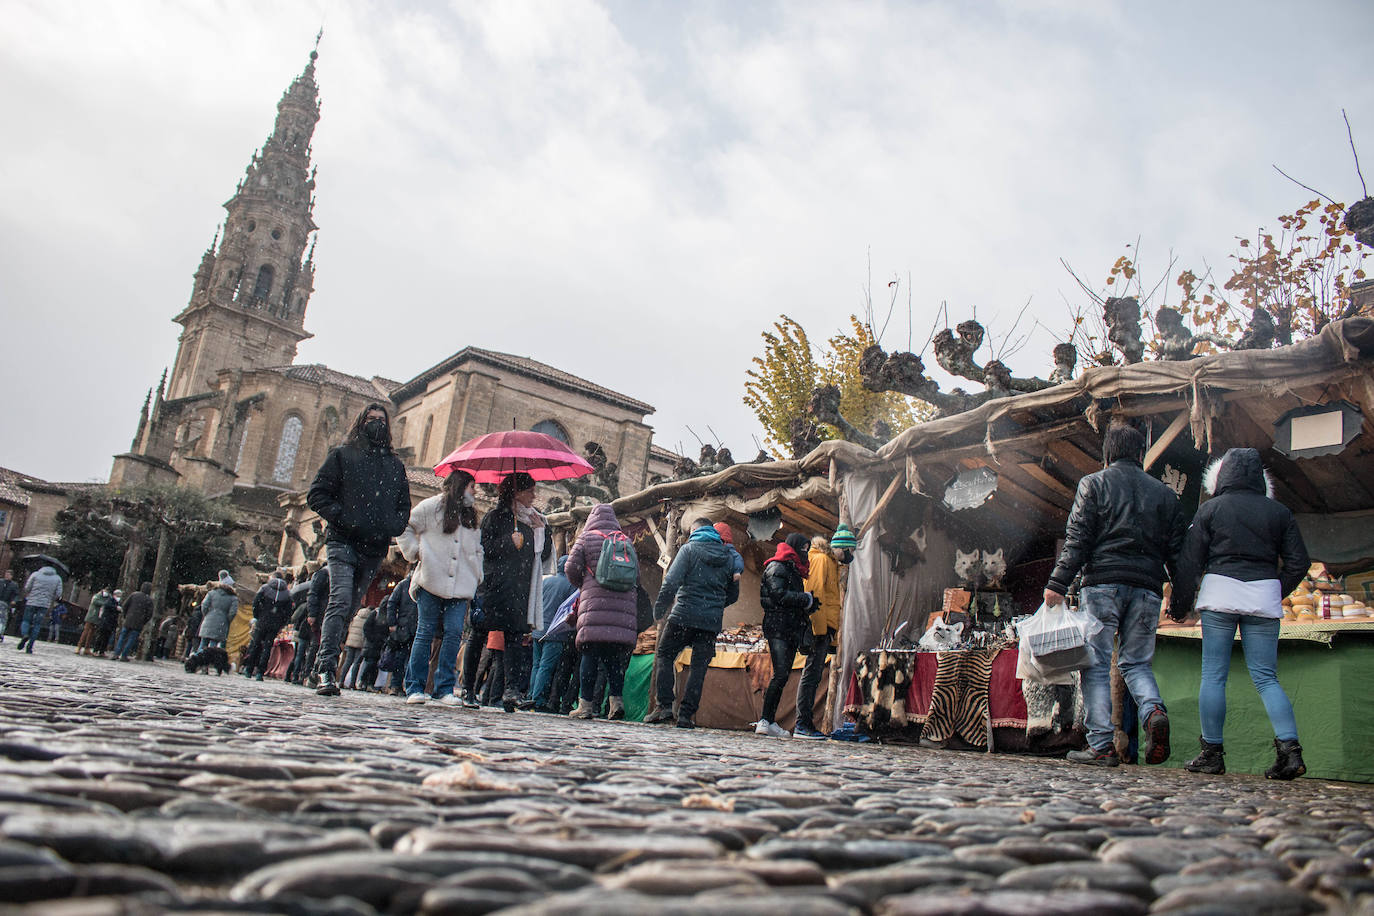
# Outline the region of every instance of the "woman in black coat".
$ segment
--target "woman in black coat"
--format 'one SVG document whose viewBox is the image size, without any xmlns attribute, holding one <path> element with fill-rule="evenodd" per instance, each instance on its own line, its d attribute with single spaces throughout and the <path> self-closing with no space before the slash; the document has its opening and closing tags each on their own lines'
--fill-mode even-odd
<svg viewBox="0 0 1374 916">
<path fill-rule="evenodd" d="M 542 515 L 534 508 L 535 480 L 527 473 L 515 472 L 503 479 L 498 488 L 498 504 L 482 519 L 483 581 L 478 592 L 481 620 L 475 623 L 464 657 L 463 683 L 463 704 L 470 707 L 478 705 L 473 694 L 478 663 L 488 633 L 494 629 L 504 632 L 507 647 L 518 650 L 505 653 L 505 684 L 501 706 L 512 713 L 520 702 L 520 685 L 523 679 L 524 656 L 518 649 L 525 635 L 531 631 L 531 608 L 541 606 L 539 591 L 542 577 L 537 571 L 552 555 L 552 543 Z"/>
<path fill-rule="evenodd" d="M 798 651 L 806 635 L 811 630 L 809 616 L 818 606 L 815 596 L 803 588 L 808 568 L 809 542 L 805 536 L 795 532 L 787 535 L 784 542 L 778 546 L 775 555 L 765 566 L 761 580 L 760 603 L 764 610 L 763 629 L 768 643 L 773 672 L 765 694 L 761 717 L 756 726 L 756 733 L 776 737 L 790 737 L 790 733 L 775 723 L 776 712 Z"/>
</svg>

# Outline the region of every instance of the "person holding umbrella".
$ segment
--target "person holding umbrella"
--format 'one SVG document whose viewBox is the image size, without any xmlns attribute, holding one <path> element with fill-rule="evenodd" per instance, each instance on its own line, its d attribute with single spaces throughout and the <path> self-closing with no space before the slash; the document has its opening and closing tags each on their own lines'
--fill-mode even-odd
<svg viewBox="0 0 1374 916">
<path fill-rule="evenodd" d="M 393 452 L 388 413 L 380 403 L 370 403 L 356 418 L 343 444 L 329 451 L 308 492 L 307 505 L 327 522 L 326 535 L 330 589 L 328 602 L 320 628 L 320 642 L 315 664 L 318 675 L 317 695 L 336 696 L 340 693 L 335 676 L 344 630 L 377 574 L 392 539 L 404 532 L 411 513 L 410 493 L 403 463 Z"/>
<path fill-rule="evenodd" d="M 518 471 L 506 476 L 498 486 L 498 504 L 481 521 L 484 578 L 479 593 L 479 604 L 485 615 L 485 630 L 475 629 L 465 661 L 472 660 L 472 645 L 484 645 L 487 632 L 498 630 L 504 632 L 507 647 L 517 648 L 524 637 L 542 617 L 542 565 L 551 557 L 552 545 L 543 517 L 533 505 L 536 483 L 529 473 Z M 520 687 L 523 671 L 523 654 L 517 651 L 507 652 L 502 705 L 506 712 L 514 712 L 520 701 Z M 464 677 L 465 698 L 470 702 L 476 674 L 475 665 L 465 664 Z"/>
</svg>

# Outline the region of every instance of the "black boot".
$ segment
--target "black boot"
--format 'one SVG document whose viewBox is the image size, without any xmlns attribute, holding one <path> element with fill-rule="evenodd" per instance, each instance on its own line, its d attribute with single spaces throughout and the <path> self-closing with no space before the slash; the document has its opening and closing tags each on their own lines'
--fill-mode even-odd
<svg viewBox="0 0 1374 916">
<path fill-rule="evenodd" d="M 1224 755 L 1223 744 L 1211 744 L 1199 736 L 1199 741 L 1202 751 L 1198 756 L 1186 764 L 1186 768 L 1189 772 L 1216 775 L 1221 775 L 1225 773 Z"/>
<path fill-rule="evenodd" d="M 1297 740 L 1281 740 L 1275 737 L 1274 744 L 1276 751 L 1276 760 L 1273 766 L 1266 770 L 1265 775 L 1267 779 L 1290 780 L 1306 774 L 1306 769 L 1302 756 L 1302 749 Z"/>
</svg>

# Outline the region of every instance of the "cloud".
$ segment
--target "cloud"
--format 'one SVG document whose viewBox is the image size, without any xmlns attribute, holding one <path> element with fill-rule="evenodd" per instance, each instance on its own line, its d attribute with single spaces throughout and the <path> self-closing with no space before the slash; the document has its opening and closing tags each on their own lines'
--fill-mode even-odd
<svg viewBox="0 0 1374 916">
<path fill-rule="evenodd" d="M 1308 198 L 1268 169 L 1274 160 L 1340 198 L 1355 186 L 1338 109 L 1371 110 L 1371 91 L 1353 56 L 1292 47 L 1296 13 L 1252 6 L 1200 11 L 1171 2 L 1145 10 L 1123 4 L 866 4 L 418 3 L 398 5 L 343 0 L 327 5 L 319 71 L 324 113 L 316 133 L 318 272 L 300 359 L 360 374 L 407 378 L 469 343 L 529 355 L 656 405 L 657 442 L 691 451 L 708 424 L 741 456 L 760 429 L 740 401 L 745 370 L 773 319 L 786 312 L 823 340 L 861 309 L 870 263 L 882 313 L 889 279 L 901 278 L 885 345 L 920 347 L 943 300 L 955 322 L 971 312 L 1003 331 L 1029 296 L 1038 320 L 1052 326 L 1064 317 L 1061 295 L 1083 302 L 1060 257 L 1097 283 L 1125 244 L 1141 237 L 1147 270 L 1163 272 L 1170 247 L 1188 264 L 1222 261 L 1235 236 Z M 0 165 L 0 292 L 12 340 L 7 377 L 17 402 L 41 406 L 33 435 L 0 443 L 0 464 L 55 479 L 100 477 L 131 436 L 143 393 L 170 361 L 192 273 L 253 150 L 268 135 L 277 98 L 304 64 L 322 9 L 256 3 L 192 6 L 144 1 L 106 10 L 75 3 L 13 4 L 0 45 L 0 79 L 17 88 Z M 1019 375 L 1048 370 L 1049 336 L 1041 333 L 1012 363 Z M 1374 15 L 1353 1 L 1330 10 L 1353 28 Z"/>
</svg>

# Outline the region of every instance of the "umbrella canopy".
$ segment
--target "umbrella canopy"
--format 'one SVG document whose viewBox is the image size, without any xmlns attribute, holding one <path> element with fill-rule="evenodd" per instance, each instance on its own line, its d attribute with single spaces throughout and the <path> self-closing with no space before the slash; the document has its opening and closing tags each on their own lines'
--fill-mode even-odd
<svg viewBox="0 0 1374 916">
<path fill-rule="evenodd" d="M 59 560 L 49 555 L 43 554 L 30 554 L 22 558 L 25 563 L 31 563 L 36 566 L 50 565 L 54 567 L 63 575 L 70 576 L 70 571 L 66 564 Z"/>
<path fill-rule="evenodd" d="M 463 444 L 433 468 L 436 476 L 445 477 L 455 469 L 469 472 L 479 483 L 496 483 L 512 473 L 523 471 L 536 480 L 551 481 L 580 477 L 591 473 L 595 470 L 584 458 L 571 451 L 567 444 L 549 435 L 531 431 L 511 430 L 484 435 Z"/>
</svg>

